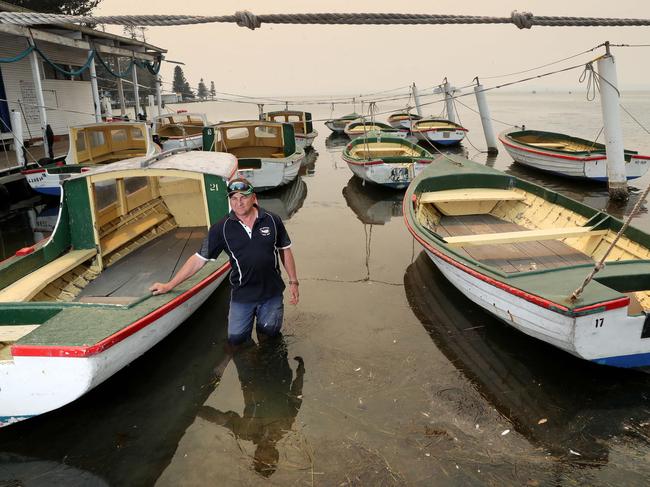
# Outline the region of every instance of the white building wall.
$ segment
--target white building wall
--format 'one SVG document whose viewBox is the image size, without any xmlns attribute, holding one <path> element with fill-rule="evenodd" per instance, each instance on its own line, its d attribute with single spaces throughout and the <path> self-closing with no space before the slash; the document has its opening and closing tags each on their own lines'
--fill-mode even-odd
<svg viewBox="0 0 650 487">
<path fill-rule="evenodd" d="M 69 126 L 94 122 L 94 110 L 91 83 L 87 81 L 57 80 L 42 80 L 48 121 L 55 135 L 67 135 Z M 30 61 L 28 56 L 17 62 L 0 64 L 0 68 L 10 110 L 23 111 L 23 134 L 26 139 L 42 137 L 40 125 L 33 95 L 34 85 Z M 37 45 L 49 59 L 59 64 L 72 64 L 78 66 L 84 65 L 89 53 L 85 51 L 38 41 Z M 0 57 L 13 57 L 28 47 L 27 39 L 0 33 Z M 44 74 L 41 69 L 41 80 Z M 26 118 L 29 123 L 24 123 Z M 39 61 L 43 62 L 39 55 Z"/>
</svg>

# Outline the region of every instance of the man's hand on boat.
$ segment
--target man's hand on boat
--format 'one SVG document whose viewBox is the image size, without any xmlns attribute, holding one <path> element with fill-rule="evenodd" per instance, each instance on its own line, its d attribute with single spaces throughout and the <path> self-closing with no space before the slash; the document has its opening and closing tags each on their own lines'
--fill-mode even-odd
<svg viewBox="0 0 650 487">
<path fill-rule="evenodd" d="M 204 266 L 207 260 L 202 258 L 197 254 L 192 254 L 173 278 L 168 283 L 163 283 L 155 282 L 149 289 L 153 295 L 165 294 L 181 283 L 192 276 Z"/>
</svg>

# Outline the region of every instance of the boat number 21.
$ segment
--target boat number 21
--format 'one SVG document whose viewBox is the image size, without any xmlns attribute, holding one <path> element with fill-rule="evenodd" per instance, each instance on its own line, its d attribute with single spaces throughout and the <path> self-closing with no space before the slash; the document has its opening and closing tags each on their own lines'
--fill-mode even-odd
<svg viewBox="0 0 650 487">
<path fill-rule="evenodd" d="M 595 318 L 595 327 L 598 328 L 603 326 L 604 322 L 604 318 Z"/>
</svg>

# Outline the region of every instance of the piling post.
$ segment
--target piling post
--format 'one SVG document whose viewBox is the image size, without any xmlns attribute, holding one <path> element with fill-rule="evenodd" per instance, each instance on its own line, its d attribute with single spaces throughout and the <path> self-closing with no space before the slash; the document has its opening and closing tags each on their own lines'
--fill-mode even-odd
<svg viewBox="0 0 650 487">
<path fill-rule="evenodd" d="M 43 143 L 44 153 L 45 155 L 49 154 L 49 150 L 46 132 L 47 128 L 47 115 L 44 98 L 40 72 L 38 55 L 35 50 L 30 53 L 31 68 L 34 85 L 34 89 L 36 97 L 39 114 L 39 118 Z M 28 37 L 28 41 L 31 46 L 35 47 L 34 41 Z"/>
<path fill-rule="evenodd" d="M 623 137 L 620 119 L 619 100 L 620 93 L 617 87 L 617 74 L 615 60 L 609 49 L 609 42 L 606 42 L 606 54 L 597 61 L 597 67 L 600 80 L 600 92 L 606 150 L 608 185 L 610 199 L 624 201 L 628 199 L 627 179 L 625 168 Z"/>
<path fill-rule="evenodd" d="M 154 95 L 148 95 L 147 98 L 148 104 L 148 108 L 147 112 L 148 112 L 149 121 L 152 121 L 154 117 L 154 105 L 155 107 L 154 99 Z"/>
<path fill-rule="evenodd" d="M 418 116 L 422 117 L 422 112 L 420 102 L 419 93 L 418 91 L 415 83 L 413 83 L 411 88 L 415 103 L 416 109 Z"/>
<path fill-rule="evenodd" d="M 124 120 L 126 116 L 126 106 L 124 93 L 123 80 L 120 76 L 117 79 L 118 92 L 118 96 L 120 105 L 120 112 L 122 120 Z M 117 72 L 121 74 L 119 56 L 116 59 L 117 68 Z"/>
<path fill-rule="evenodd" d="M 156 79 L 156 94 L 157 114 L 158 116 L 162 115 L 162 98 L 161 94 L 162 80 L 161 76 L 157 76 Z"/>
<path fill-rule="evenodd" d="M 101 115 L 101 109 L 99 93 L 97 79 L 95 62 L 94 57 L 92 58 L 89 66 L 89 70 L 91 85 L 91 89 L 93 98 L 95 122 L 98 123 L 102 122 Z"/>
<path fill-rule="evenodd" d="M 135 119 L 138 120 L 140 113 L 140 108 L 139 89 L 137 73 L 137 66 L 134 61 L 134 64 L 132 70 L 132 78 L 134 94 L 135 104 Z"/>
<path fill-rule="evenodd" d="M 23 146 L 23 127 L 21 113 L 12 109 L 11 114 L 11 122 L 13 137 L 13 144 L 16 155 L 16 161 L 18 166 L 24 166 L 25 162 Z"/>
<path fill-rule="evenodd" d="M 483 85 L 480 84 L 478 77 L 476 79 L 477 84 L 474 89 L 483 129 L 486 142 L 488 155 L 494 155 L 498 154 L 498 150 L 496 138 L 494 132 L 490 113 Z"/>
<path fill-rule="evenodd" d="M 455 118 L 455 114 L 453 102 L 453 94 L 452 89 L 447 79 L 445 77 L 443 87 L 446 107 L 447 117 L 448 120 L 455 123 L 456 119 Z"/>
<path fill-rule="evenodd" d="M 257 104 L 259 113 L 258 117 L 260 121 L 264 120 L 264 104 Z"/>
</svg>

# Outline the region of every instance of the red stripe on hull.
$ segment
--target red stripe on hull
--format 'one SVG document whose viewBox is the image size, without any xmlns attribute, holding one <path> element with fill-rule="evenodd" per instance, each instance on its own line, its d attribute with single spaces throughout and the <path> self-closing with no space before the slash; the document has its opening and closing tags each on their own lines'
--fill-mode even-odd
<svg viewBox="0 0 650 487">
<path fill-rule="evenodd" d="M 93 356 L 104 351 L 146 327 L 183 304 L 230 269 L 230 263 L 226 263 L 209 276 L 195 286 L 149 314 L 141 318 L 130 325 L 97 343 L 90 346 L 56 346 L 34 345 L 15 345 L 10 349 L 13 356 L 71 357 L 77 358 Z"/>
</svg>

